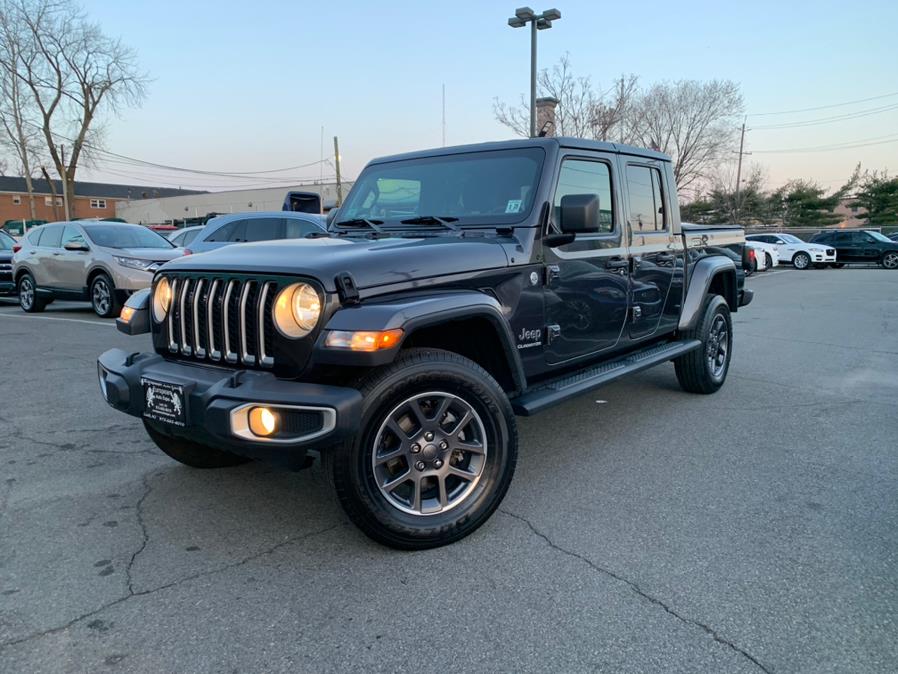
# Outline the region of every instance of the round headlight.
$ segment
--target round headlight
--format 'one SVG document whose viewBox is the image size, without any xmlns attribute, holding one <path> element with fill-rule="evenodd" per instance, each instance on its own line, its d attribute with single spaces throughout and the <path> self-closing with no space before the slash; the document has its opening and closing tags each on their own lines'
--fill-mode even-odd
<svg viewBox="0 0 898 674">
<path fill-rule="evenodd" d="M 156 321 L 160 323 L 165 320 L 171 304 L 172 296 L 171 286 L 167 278 L 163 277 L 156 285 L 153 294 L 153 316 Z"/>
<path fill-rule="evenodd" d="M 280 291 L 275 301 L 273 309 L 273 319 L 276 326 L 283 335 L 289 338 L 299 338 L 308 334 L 316 327 L 321 311 L 321 304 L 317 291 L 310 285 L 306 283 L 298 283 L 288 286 Z"/>
</svg>

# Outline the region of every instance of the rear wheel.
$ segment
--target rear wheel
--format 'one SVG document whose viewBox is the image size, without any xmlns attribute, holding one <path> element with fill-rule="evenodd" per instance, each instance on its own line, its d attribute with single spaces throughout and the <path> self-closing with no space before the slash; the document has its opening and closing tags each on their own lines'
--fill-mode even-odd
<svg viewBox="0 0 898 674">
<path fill-rule="evenodd" d="M 898 252 L 893 251 L 889 251 L 884 254 L 881 261 L 882 266 L 887 269 L 898 269 Z"/>
<path fill-rule="evenodd" d="M 674 360 L 675 370 L 678 381 L 683 389 L 688 392 L 707 394 L 716 392 L 723 384 L 727 375 L 732 353 L 732 324 L 729 308 L 725 300 L 719 294 L 708 298 L 701 318 L 695 327 L 683 334 L 684 339 L 700 339 L 702 346 Z"/>
<path fill-rule="evenodd" d="M 110 277 L 106 273 L 101 273 L 96 276 L 91 283 L 90 290 L 91 303 L 94 310 L 97 315 L 103 318 L 110 318 L 118 315 L 120 311 L 120 307 L 115 297 L 115 292 L 114 285 Z"/>
<path fill-rule="evenodd" d="M 399 549 L 426 549 L 451 543 L 473 532 L 491 516 L 505 495 L 513 475 L 517 456 L 517 430 L 511 406 L 501 386 L 477 364 L 456 354 L 432 349 L 413 349 L 401 355 L 395 363 L 375 371 L 357 385 L 364 398 L 359 435 L 324 453 L 339 500 L 349 517 L 369 538 Z"/>
<path fill-rule="evenodd" d="M 183 464 L 194 468 L 205 469 L 237 466 L 249 462 L 250 459 L 222 450 L 166 434 L 156 428 L 148 422 L 144 421 L 145 430 L 158 448 L 171 458 Z"/>
<path fill-rule="evenodd" d="M 773 259 L 770 253 L 765 253 L 765 257 L 766 269 L 768 270 L 772 269 L 774 265 L 773 263 Z"/>
<path fill-rule="evenodd" d="M 804 252 L 799 252 L 794 255 L 792 262 L 793 266 L 797 269 L 802 270 L 806 269 L 810 266 L 811 260 L 810 256 Z"/>
<path fill-rule="evenodd" d="M 18 290 L 20 307 L 26 312 L 32 313 L 44 311 L 47 301 L 38 296 L 34 279 L 30 273 L 25 273 L 20 278 L 18 284 Z"/>
</svg>

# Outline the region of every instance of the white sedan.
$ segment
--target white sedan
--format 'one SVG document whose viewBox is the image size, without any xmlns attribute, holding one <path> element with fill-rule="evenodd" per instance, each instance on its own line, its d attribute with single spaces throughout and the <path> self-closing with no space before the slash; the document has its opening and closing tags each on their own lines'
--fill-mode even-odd
<svg viewBox="0 0 898 674">
<path fill-rule="evenodd" d="M 816 267 L 821 268 L 827 265 L 836 265 L 836 250 L 830 246 L 806 242 L 796 236 L 785 233 L 773 233 L 771 234 L 752 234 L 745 237 L 748 241 L 772 244 L 777 247 L 780 260 L 791 263 L 795 268 L 800 270 L 807 269 L 812 263 Z"/>
<path fill-rule="evenodd" d="M 758 269 L 769 270 L 779 265 L 779 248 L 774 244 L 767 243 L 749 239 L 745 243 L 755 249 L 759 264 Z"/>
</svg>

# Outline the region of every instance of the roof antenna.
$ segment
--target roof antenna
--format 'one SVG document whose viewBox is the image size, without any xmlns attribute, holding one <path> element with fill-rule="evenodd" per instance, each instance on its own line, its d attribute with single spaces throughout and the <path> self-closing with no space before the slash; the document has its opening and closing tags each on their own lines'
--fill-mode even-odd
<svg viewBox="0 0 898 674">
<path fill-rule="evenodd" d="M 554 122 L 550 120 L 547 120 L 542 127 L 538 133 L 538 137 L 546 137 L 551 129 L 555 126 Z"/>
</svg>

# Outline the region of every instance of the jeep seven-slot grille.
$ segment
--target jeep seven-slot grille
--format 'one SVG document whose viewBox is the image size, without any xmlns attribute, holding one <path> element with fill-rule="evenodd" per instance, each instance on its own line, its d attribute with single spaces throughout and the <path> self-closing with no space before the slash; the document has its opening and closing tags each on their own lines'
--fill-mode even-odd
<svg viewBox="0 0 898 674">
<path fill-rule="evenodd" d="M 216 277 L 175 277 L 169 277 L 172 291 L 172 304 L 165 322 L 169 351 L 180 356 L 240 366 L 271 368 L 274 364 L 273 351 L 274 327 L 271 312 L 278 289 L 277 281 L 261 279 L 240 279 Z"/>
</svg>

